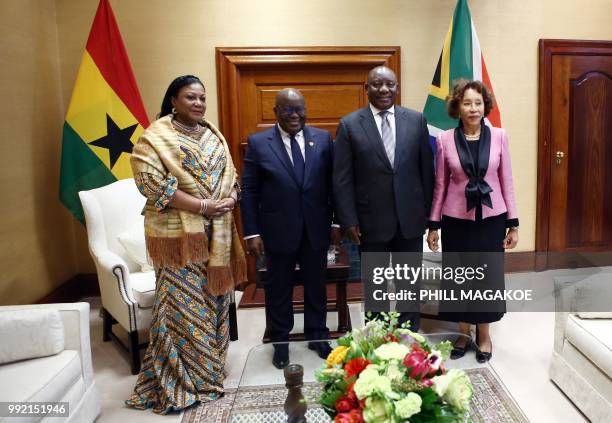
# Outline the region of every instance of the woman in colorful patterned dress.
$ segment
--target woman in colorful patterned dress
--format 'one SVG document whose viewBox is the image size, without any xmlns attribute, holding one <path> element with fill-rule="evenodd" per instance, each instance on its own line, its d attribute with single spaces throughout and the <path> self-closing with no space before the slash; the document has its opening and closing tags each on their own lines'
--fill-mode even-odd
<svg viewBox="0 0 612 423">
<path fill-rule="evenodd" d="M 163 414 L 183 409 L 195 403 L 214 400 L 223 395 L 224 366 L 229 339 L 228 319 L 229 295 L 236 285 L 246 280 L 245 258 L 235 226 L 232 211 L 238 201 L 239 191 L 237 174 L 226 141 L 218 129 L 205 119 L 206 95 L 203 83 L 195 76 L 188 75 L 176 78 L 167 89 L 158 119 L 144 132 L 134 148 L 131 161 L 135 180 L 139 190 L 147 199 L 144 211 L 147 250 L 156 272 L 156 289 L 149 343 L 133 395 L 125 402 L 128 406 L 143 409 L 152 407 L 154 412 Z"/>
</svg>

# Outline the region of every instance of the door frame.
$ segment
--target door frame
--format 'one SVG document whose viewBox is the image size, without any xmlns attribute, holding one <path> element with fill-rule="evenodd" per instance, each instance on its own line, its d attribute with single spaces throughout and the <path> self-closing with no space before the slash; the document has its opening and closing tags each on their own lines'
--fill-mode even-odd
<svg viewBox="0 0 612 423">
<path fill-rule="evenodd" d="M 612 41 L 586 40 L 540 39 L 538 44 L 539 50 L 539 82 L 538 105 L 538 147 L 537 164 L 538 168 L 537 177 L 536 222 L 536 231 L 535 244 L 537 253 L 545 253 L 549 251 L 550 214 L 551 166 L 552 159 L 550 138 L 551 140 L 552 112 L 552 65 L 553 55 L 609 55 L 612 51 Z M 546 261 L 546 254 L 536 254 L 537 259 L 536 269 L 541 269 L 547 266 Z"/>
</svg>

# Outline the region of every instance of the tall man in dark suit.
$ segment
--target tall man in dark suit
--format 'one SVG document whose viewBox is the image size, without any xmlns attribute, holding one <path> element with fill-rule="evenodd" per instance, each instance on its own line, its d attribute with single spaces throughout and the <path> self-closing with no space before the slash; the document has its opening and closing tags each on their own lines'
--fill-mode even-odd
<svg viewBox="0 0 612 423">
<path fill-rule="evenodd" d="M 274 109 L 277 119 L 277 126 L 248 136 L 248 147 L 244 161 L 241 206 L 243 228 L 248 252 L 260 258 L 265 254 L 267 264 L 268 282 L 265 288 L 266 311 L 271 321 L 271 340 L 277 342 L 287 341 L 294 322 L 293 318 L 292 297 L 295 265 L 299 264 L 303 274 L 304 292 L 304 332 L 308 340 L 328 339 L 329 331 L 326 325 L 326 294 L 325 277 L 332 219 L 332 190 L 333 142 L 329 132 L 305 125 L 306 111 L 304 98 L 298 90 L 287 88 L 278 93 Z M 273 364 L 278 368 L 284 368 L 289 361 L 287 344 L 275 346 Z M 320 357 L 326 358 L 331 350 L 328 342 L 310 342 L 309 348 L 315 350 Z M 339 230 L 334 234 L 339 240 Z"/>
<path fill-rule="evenodd" d="M 432 201 L 434 182 L 433 153 L 430 146 L 426 118 L 420 113 L 394 104 L 398 88 L 397 78 L 392 70 L 382 65 L 370 70 L 365 88 L 370 105 L 341 118 L 336 137 L 333 182 L 337 217 L 348 238 L 360 246 L 360 252 L 405 252 L 422 253 L 423 237 Z M 400 322 L 410 320 L 413 329 L 418 329 L 420 321 L 418 308 L 410 313 L 401 313 Z M 411 255 L 411 265 L 421 266 L 417 255 Z M 387 267 L 390 259 L 386 259 Z"/>
</svg>

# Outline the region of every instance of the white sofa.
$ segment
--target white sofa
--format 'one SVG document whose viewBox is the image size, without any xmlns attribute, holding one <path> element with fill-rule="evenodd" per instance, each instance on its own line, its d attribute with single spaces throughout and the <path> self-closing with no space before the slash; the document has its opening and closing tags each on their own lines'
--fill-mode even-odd
<svg viewBox="0 0 612 423">
<path fill-rule="evenodd" d="M 94 381 L 90 346 L 89 303 L 68 303 L 66 304 L 54 304 L 7 306 L 0 307 L 0 316 L 4 311 L 5 329 L 7 316 L 16 316 L 11 312 L 26 311 L 27 315 L 36 315 L 35 310 L 59 310 L 59 316 L 56 336 L 59 340 L 53 340 L 60 351 L 52 355 L 19 360 L 0 365 L 0 400 L 7 402 L 21 401 L 34 402 L 69 402 L 69 417 L 23 418 L 0 418 L 0 422 L 67 422 L 82 423 L 93 422 L 100 413 L 101 407 Z M 23 354 L 24 342 L 18 340 L 18 335 L 9 340 L 3 339 L 2 353 L 6 356 Z M 38 334 L 37 329 L 32 322 L 22 321 L 14 322 L 16 328 L 22 325 L 23 329 L 16 330 Z M 48 329 L 43 327 L 43 334 L 34 336 L 43 339 Z M 32 339 L 28 344 L 34 344 L 42 339 Z"/>
<path fill-rule="evenodd" d="M 578 280 L 574 277 L 555 277 L 556 310 L 561 310 L 556 313 L 554 347 L 549 374 L 552 380 L 590 421 L 597 423 L 612 422 L 612 310 L 612 276 L 608 273 L 601 273 Z"/>
</svg>

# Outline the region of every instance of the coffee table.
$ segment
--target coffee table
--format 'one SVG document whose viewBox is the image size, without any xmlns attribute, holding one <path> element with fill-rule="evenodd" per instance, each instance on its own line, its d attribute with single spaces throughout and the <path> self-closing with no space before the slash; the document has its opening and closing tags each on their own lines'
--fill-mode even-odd
<svg viewBox="0 0 612 423">
<path fill-rule="evenodd" d="M 269 343 L 253 347 L 249 352 L 236 393 L 229 420 L 230 423 L 247 423 L 263 422 L 267 423 L 286 422 L 287 418 L 283 408 L 287 393 L 283 371 L 275 368 L 271 362 L 275 344 Z M 475 421 L 500 423 L 529 422 L 489 363 L 481 364 L 476 361 L 473 352 L 469 352 L 459 360 L 448 360 L 444 363 L 447 369 L 458 368 L 466 370 L 474 387 L 474 396 L 472 400 L 472 417 Z M 324 361 L 308 348 L 306 341 L 289 343 L 290 364 L 300 364 L 304 369 L 302 392 L 308 405 L 306 417 L 309 423 L 332 422 L 317 401 L 322 386 L 315 380 L 315 370 L 319 368 Z M 452 342 L 461 335 L 453 333 L 424 334 L 431 345 L 447 339 Z M 338 345 L 335 340 L 328 340 L 333 348 Z"/>
</svg>

